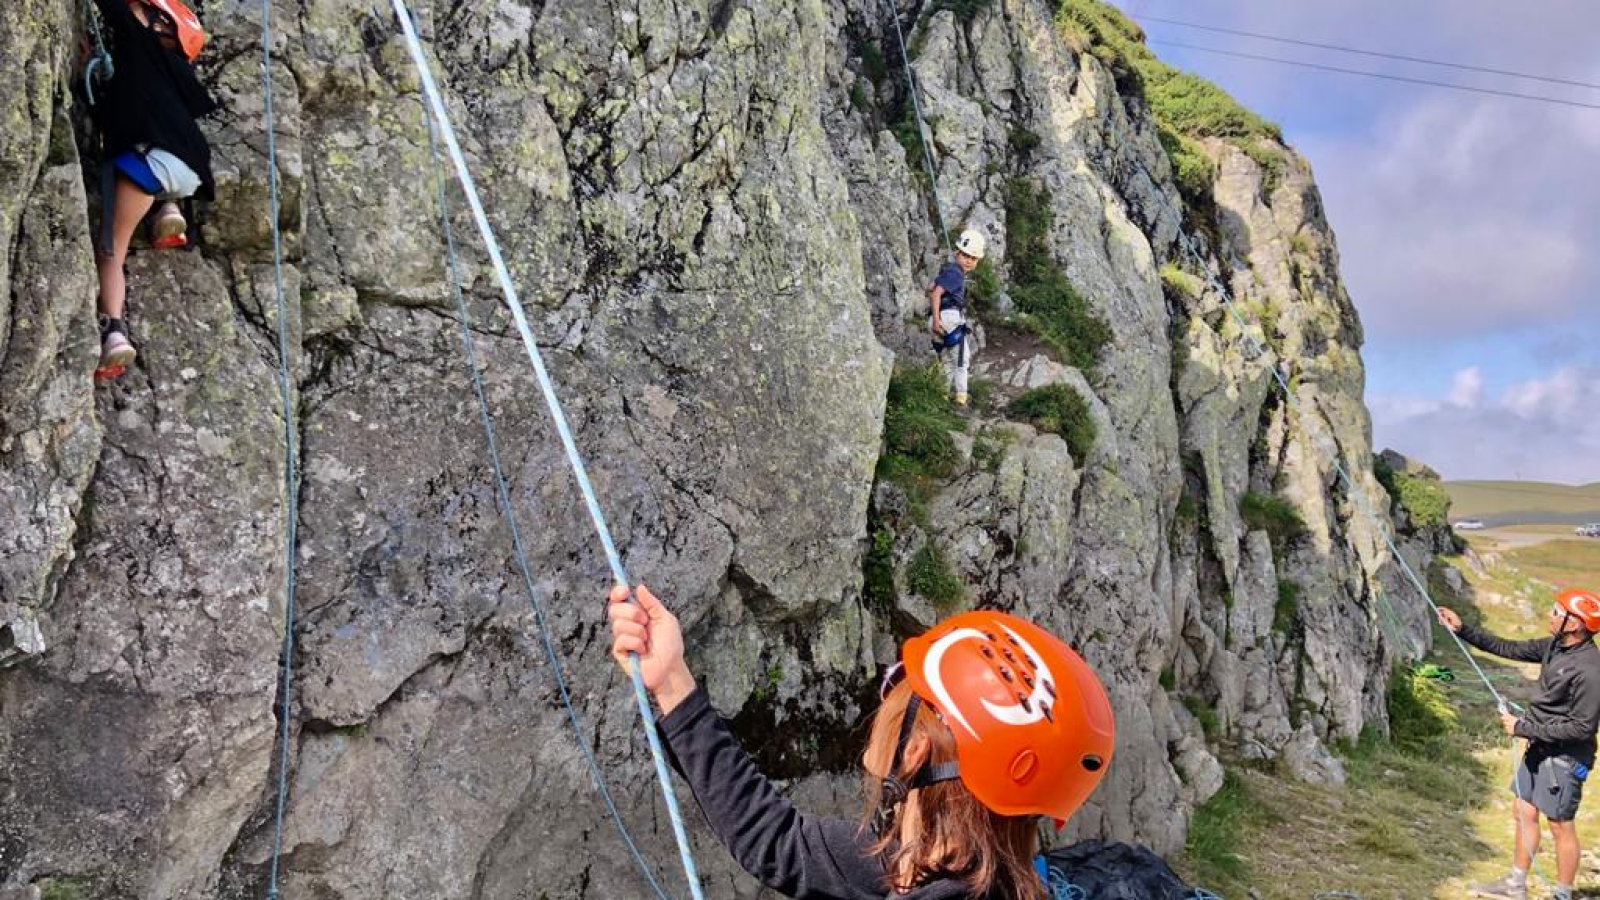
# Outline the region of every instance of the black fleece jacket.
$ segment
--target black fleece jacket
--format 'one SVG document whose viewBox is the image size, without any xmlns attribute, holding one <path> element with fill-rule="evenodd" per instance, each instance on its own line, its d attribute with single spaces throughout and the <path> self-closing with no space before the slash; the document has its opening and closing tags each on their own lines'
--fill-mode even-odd
<svg viewBox="0 0 1600 900">
<path fill-rule="evenodd" d="M 1538 756 L 1565 755 L 1593 766 L 1596 753 L 1596 734 L 1600 727 L 1600 650 L 1591 639 L 1572 646 L 1563 646 L 1554 638 L 1514 641 L 1501 638 L 1470 625 L 1463 625 L 1458 634 L 1466 643 L 1497 656 L 1517 661 L 1541 663 L 1538 695 L 1533 699 L 1515 727 L 1515 735 L 1531 740 L 1529 752 Z"/>
<path fill-rule="evenodd" d="M 137 19 L 124 0 L 94 0 L 112 34 L 114 74 L 92 112 L 104 136 L 104 153 L 107 160 L 144 143 L 161 149 L 179 158 L 201 178 L 200 199 L 212 199 L 214 192 L 210 148 L 195 120 L 218 108 L 184 55 L 165 46 L 157 35 Z"/>
<path fill-rule="evenodd" d="M 658 723 L 673 755 L 676 768 L 687 780 L 708 821 L 742 867 L 768 887 L 798 900 L 883 900 L 891 895 L 883 866 L 867 849 L 874 840 L 856 822 L 812 816 L 800 811 L 769 782 L 738 743 L 702 689 L 698 689 Z M 909 894 L 895 895 L 898 900 L 1000 900 L 972 897 L 958 880 L 939 880 L 920 886 Z"/>
</svg>

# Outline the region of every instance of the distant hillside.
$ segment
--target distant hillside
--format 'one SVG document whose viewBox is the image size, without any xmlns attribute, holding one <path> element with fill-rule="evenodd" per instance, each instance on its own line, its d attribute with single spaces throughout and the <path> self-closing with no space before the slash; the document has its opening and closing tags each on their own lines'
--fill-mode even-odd
<svg viewBox="0 0 1600 900">
<path fill-rule="evenodd" d="M 1580 523 L 1600 520 L 1600 482 L 1580 486 L 1528 481 L 1448 481 L 1443 484 L 1452 498 L 1451 519 L 1480 518 L 1492 525 L 1535 522 Z"/>
</svg>

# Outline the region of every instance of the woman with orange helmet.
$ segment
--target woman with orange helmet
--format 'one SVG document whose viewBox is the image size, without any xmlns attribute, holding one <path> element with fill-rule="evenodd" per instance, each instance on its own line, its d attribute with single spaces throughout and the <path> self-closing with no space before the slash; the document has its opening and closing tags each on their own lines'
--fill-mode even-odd
<svg viewBox="0 0 1600 900">
<path fill-rule="evenodd" d="M 753 765 L 686 666 L 678 620 L 642 585 L 631 604 L 626 587 L 610 594 L 614 657 L 625 666 L 629 653 L 638 654 L 642 678 L 663 712 L 660 729 L 713 828 L 743 867 L 765 884 L 789 897 L 882 899 L 886 894 L 916 900 L 1045 900 L 1045 887 L 1035 868 L 1039 816 L 1064 822 L 1077 810 L 1102 778 L 1114 752 L 1114 721 L 1105 690 L 1089 666 L 1065 643 L 1024 619 L 982 610 L 952 617 L 903 645 L 901 662 L 886 676 L 862 761 L 867 777 L 866 814 L 857 822 L 811 816 L 796 810 Z"/>
<path fill-rule="evenodd" d="M 206 40 L 197 17 L 179 0 L 94 0 L 112 38 L 110 80 L 96 90 L 91 111 L 102 136 L 103 162 L 101 179 L 102 223 L 96 249 L 100 291 L 101 357 L 95 374 L 97 381 L 120 376 L 136 355 L 124 323 L 127 290 L 124 266 L 133 233 L 157 201 L 163 203 L 154 218 L 152 235 L 157 246 L 181 246 L 187 225 L 175 202 L 197 194 L 208 199 L 213 191 L 209 146 L 196 121 L 218 108 L 199 80 L 192 65 Z"/>
<path fill-rule="evenodd" d="M 1527 739 L 1528 744 L 1512 784 L 1518 838 L 1511 873 L 1502 881 L 1476 886 L 1479 895 L 1525 900 L 1527 872 L 1538 849 L 1541 813 L 1548 822 L 1557 850 L 1556 900 L 1569 900 L 1581 853 L 1574 821 L 1581 799 L 1583 784 L 1596 759 L 1596 735 L 1600 728 L 1600 652 L 1593 640 L 1600 627 L 1600 597 L 1588 590 L 1570 589 L 1559 592 L 1549 614 L 1550 638 L 1521 641 L 1507 640 L 1465 623 L 1448 607 L 1438 610 L 1442 624 L 1468 644 L 1503 658 L 1541 664 L 1537 695 L 1520 715 L 1502 709 L 1502 723 L 1508 734 Z"/>
</svg>

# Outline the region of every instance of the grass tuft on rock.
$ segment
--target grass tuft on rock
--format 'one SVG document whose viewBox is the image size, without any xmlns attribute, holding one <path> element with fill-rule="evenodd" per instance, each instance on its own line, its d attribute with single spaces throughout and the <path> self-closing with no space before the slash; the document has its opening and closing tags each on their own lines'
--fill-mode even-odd
<svg viewBox="0 0 1600 900">
<path fill-rule="evenodd" d="M 899 368 L 892 376 L 888 391 L 884 430 L 884 449 L 877 466 L 878 477 L 901 486 L 915 502 L 925 501 L 933 482 L 955 475 L 964 460 L 950 433 L 954 431 L 964 431 L 965 425 L 948 397 L 946 377 L 937 364 Z"/>
<path fill-rule="evenodd" d="M 1248 529 L 1266 531 L 1276 552 L 1281 553 L 1290 541 L 1304 534 L 1307 529 L 1304 521 L 1294 506 L 1278 496 L 1248 492 L 1241 498 L 1239 509 L 1241 517 Z"/>
<path fill-rule="evenodd" d="M 1027 391 L 1012 401 L 1007 408 L 1007 413 L 1014 418 L 1029 422 L 1042 431 L 1058 434 L 1065 440 L 1075 462 L 1080 466 L 1084 463 L 1096 439 L 1096 427 L 1087 401 L 1073 388 L 1064 384 L 1053 384 Z"/>
<path fill-rule="evenodd" d="M 963 607 L 966 597 L 965 586 L 940 548 L 930 539 L 911 559 L 907 568 L 907 583 L 912 592 L 926 599 L 942 617 L 959 611 Z"/>
<path fill-rule="evenodd" d="M 1160 140 L 1173 165 L 1175 181 L 1191 206 L 1207 203 L 1216 168 L 1196 142 L 1201 138 L 1218 138 L 1236 146 L 1263 167 L 1263 190 L 1269 193 L 1281 177 L 1286 162 L 1280 127 L 1246 108 L 1212 82 L 1165 64 L 1150 51 L 1141 28 L 1118 10 L 1100 0 L 1061 0 L 1057 6 L 1057 25 L 1087 44 L 1090 53 L 1105 64 L 1125 87 L 1142 91 L 1158 124 Z"/>
<path fill-rule="evenodd" d="M 1092 376 L 1102 351 L 1113 335 L 1109 325 L 1078 292 L 1051 251 L 1049 241 L 1054 215 L 1050 191 L 1025 178 L 1012 178 L 1006 186 L 1006 225 L 1013 300 L 1017 313 L 1017 324 L 1038 337 L 1065 362 Z"/>
</svg>

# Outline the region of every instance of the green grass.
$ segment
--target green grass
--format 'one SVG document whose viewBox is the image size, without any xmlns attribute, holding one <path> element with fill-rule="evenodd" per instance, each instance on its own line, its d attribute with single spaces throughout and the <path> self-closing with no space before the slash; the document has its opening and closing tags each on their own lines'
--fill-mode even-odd
<svg viewBox="0 0 1600 900">
<path fill-rule="evenodd" d="M 1009 143 L 1013 152 L 1024 159 L 1028 158 L 1041 145 L 1042 140 L 1037 133 L 1023 127 L 1016 127 L 1011 130 L 1008 137 Z"/>
<path fill-rule="evenodd" d="M 1205 284 L 1200 278 L 1188 272 L 1171 261 L 1162 266 L 1159 273 L 1163 285 L 1170 294 L 1192 299 L 1198 299 L 1203 295 Z"/>
<path fill-rule="evenodd" d="M 1215 709 L 1199 698 L 1192 696 L 1183 698 L 1183 705 L 1198 721 L 1207 740 L 1214 741 L 1221 737 L 1221 721 Z"/>
<path fill-rule="evenodd" d="M 1057 434 L 1064 439 L 1074 460 L 1081 468 L 1096 439 L 1096 427 L 1086 400 L 1068 385 L 1054 384 L 1026 391 L 1007 406 L 1007 413 L 1014 418 L 1027 421 L 1043 431 Z"/>
<path fill-rule="evenodd" d="M 1414 525 L 1424 526 L 1447 525 L 1452 502 L 1450 495 L 1439 480 L 1425 475 L 1393 469 L 1380 458 L 1374 458 L 1374 475 L 1394 501 L 1407 511 Z"/>
<path fill-rule="evenodd" d="M 881 48 L 871 32 L 852 23 L 848 28 L 846 33 L 853 53 L 861 59 L 861 71 L 874 85 L 882 85 L 888 73 L 887 63 Z"/>
<path fill-rule="evenodd" d="M 1276 551 L 1281 553 L 1289 542 L 1306 532 L 1306 526 L 1298 511 L 1286 501 L 1276 496 L 1247 492 L 1240 500 L 1239 509 L 1241 517 L 1248 529 L 1266 531 Z"/>
<path fill-rule="evenodd" d="M 1184 200 L 1192 206 L 1203 206 L 1209 204 L 1217 170 L 1216 165 L 1197 141 L 1180 133 L 1168 126 L 1160 125 L 1158 129 L 1158 138 L 1172 165 L 1174 180 Z"/>
<path fill-rule="evenodd" d="M 990 410 L 998 394 L 999 387 L 998 382 L 992 379 L 975 377 L 969 380 L 969 399 L 974 410 L 985 412 Z"/>
<path fill-rule="evenodd" d="M 955 475 L 964 460 L 950 432 L 965 430 L 965 424 L 948 398 L 946 377 L 937 364 L 927 366 L 899 368 L 893 373 L 888 390 L 884 429 L 884 448 L 877 465 L 877 477 L 901 485 L 916 506 L 926 501 L 934 482 Z"/>
<path fill-rule="evenodd" d="M 927 600 L 942 617 L 959 611 L 964 605 L 966 598 L 965 586 L 940 548 L 930 539 L 912 558 L 907 569 L 907 583 L 911 591 Z"/>
<path fill-rule="evenodd" d="M 1458 717 L 1440 683 L 1405 667 L 1398 667 L 1391 673 L 1387 697 L 1387 703 L 1391 726 L 1390 738 L 1393 745 L 1403 750 L 1424 752 L 1436 741 L 1448 735 L 1458 727 Z"/>
<path fill-rule="evenodd" d="M 1176 517 L 1178 521 L 1190 524 L 1198 523 L 1200 516 L 1199 505 L 1191 494 L 1185 492 L 1180 497 L 1175 510 Z"/>
<path fill-rule="evenodd" d="M 1004 425 L 982 427 L 974 440 L 972 452 L 973 464 L 978 468 L 992 474 L 997 472 L 1004 460 L 1009 448 L 1016 441 L 1016 434 L 1014 430 Z"/>
<path fill-rule="evenodd" d="M 937 364 L 899 368 L 892 374 L 886 401 L 883 447 L 876 468 L 876 478 L 899 486 L 906 494 L 911 524 L 927 526 L 927 503 L 938 483 L 956 474 L 966 462 L 951 433 L 965 430 L 965 424 L 948 397 L 946 376 Z M 862 559 L 864 601 L 876 609 L 892 609 L 897 599 L 894 550 L 896 522 L 888 520 L 869 509 L 870 543 Z M 907 576 L 912 589 L 930 598 L 946 596 L 948 589 L 935 563 L 943 563 L 943 557 L 925 558 L 921 554 L 913 560 Z"/>
<path fill-rule="evenodd" d="M 1525 481 L 1449 481 L 1442 484 L 1452 499 L 1452 509 L 1456 517 L 1482 517 L 1524 513 L 1547 513 L 1566 516 L 1576 516 L 1591 513 L 1600 521 L 1600 482 L 1577 486 L 1556 483 Z"/>
<path fill-rule="evenodd" d="M 897 599 L 893 550 L 895 536 L 893 530 L 879 525 L 871 531 L 869 547 L 863 557 L 863 598 L 872 609 L 882 610 L 893 609 Z"/>
<path fill-rule="evenodd" d="M 1225 777 L 1223 788 L 1196 809 L 1191 820 L 1185 850 L 1185 857 L 1196 883 L 1210 887 L 1241 880 L 1246 874 L 1246 864 L 1239 854 L 1245 838 L 1245 822 L 1259 813 L 1245 782 L 1230 770 Z"/>
<path fill-rule="evenodd" d="M 1006 186 L 1006 225 L 1013 300 L 1018 312 L 1017 323 L 1040 338 L 1061 360 L 1089 374 L 1094 373 L 1100 354 L 1113 335 L 1108 324 L 1077 291 L 1050 249 L 1049 238 L 1054 219 L 1050 191 L 1025 178 L 1012 178 Z"/>
<path fill-rule="evenodd" d="M 1292 580 L 1280 578 L 1277 591 L 1278 598 L 1275 604 L 1273 630 L 1286 634 L 1290 632 L 1299 614 L 1299 598 L 1301 591 L 1300 585 Z"/>
<path fill-rule="evenodd" d="M 1163 63 L 1146 46 L 1142 30 L 1115 8 L 1098 0 L 1064 0 L 1059 5 L 1058 22 L 1070 32 L 1089 42 L 1091 53 L 1104 62 L 1122 80 L 1142 90 L 1160 129 L 1163 147 L 1167 150 L 1179 188 L 1191 205 L 1207 200 L 1215 169 L 1193 139 L 1205 137 L 1224 139 L 1255 159 L 1265 169 L 1264 186 L 1268 193 L 1281 175 L 1285 162 L 1281 128 L 1246 108 L 1213 83 Z"/>
<path fill-rule="evenodd" d="M 908 102 L 902 104 L 900 115 L 889 124 L 889 130 L 905 150 L 907 164 L 920 180 L 926 181 L 927 175 L 924 166 L 924 154 L 922 132 L 918 125 L 912 105 Z"/>
<path fill-rule="evenodd" d="M 1506 551 L 1504 555 L 1505 562 L 1544 584 L 1559 588 L 1578 587 L 1600 590 L 1600 540 L 1588 539 L 1566 539 L 1550 541 Z"/>
</svg>

